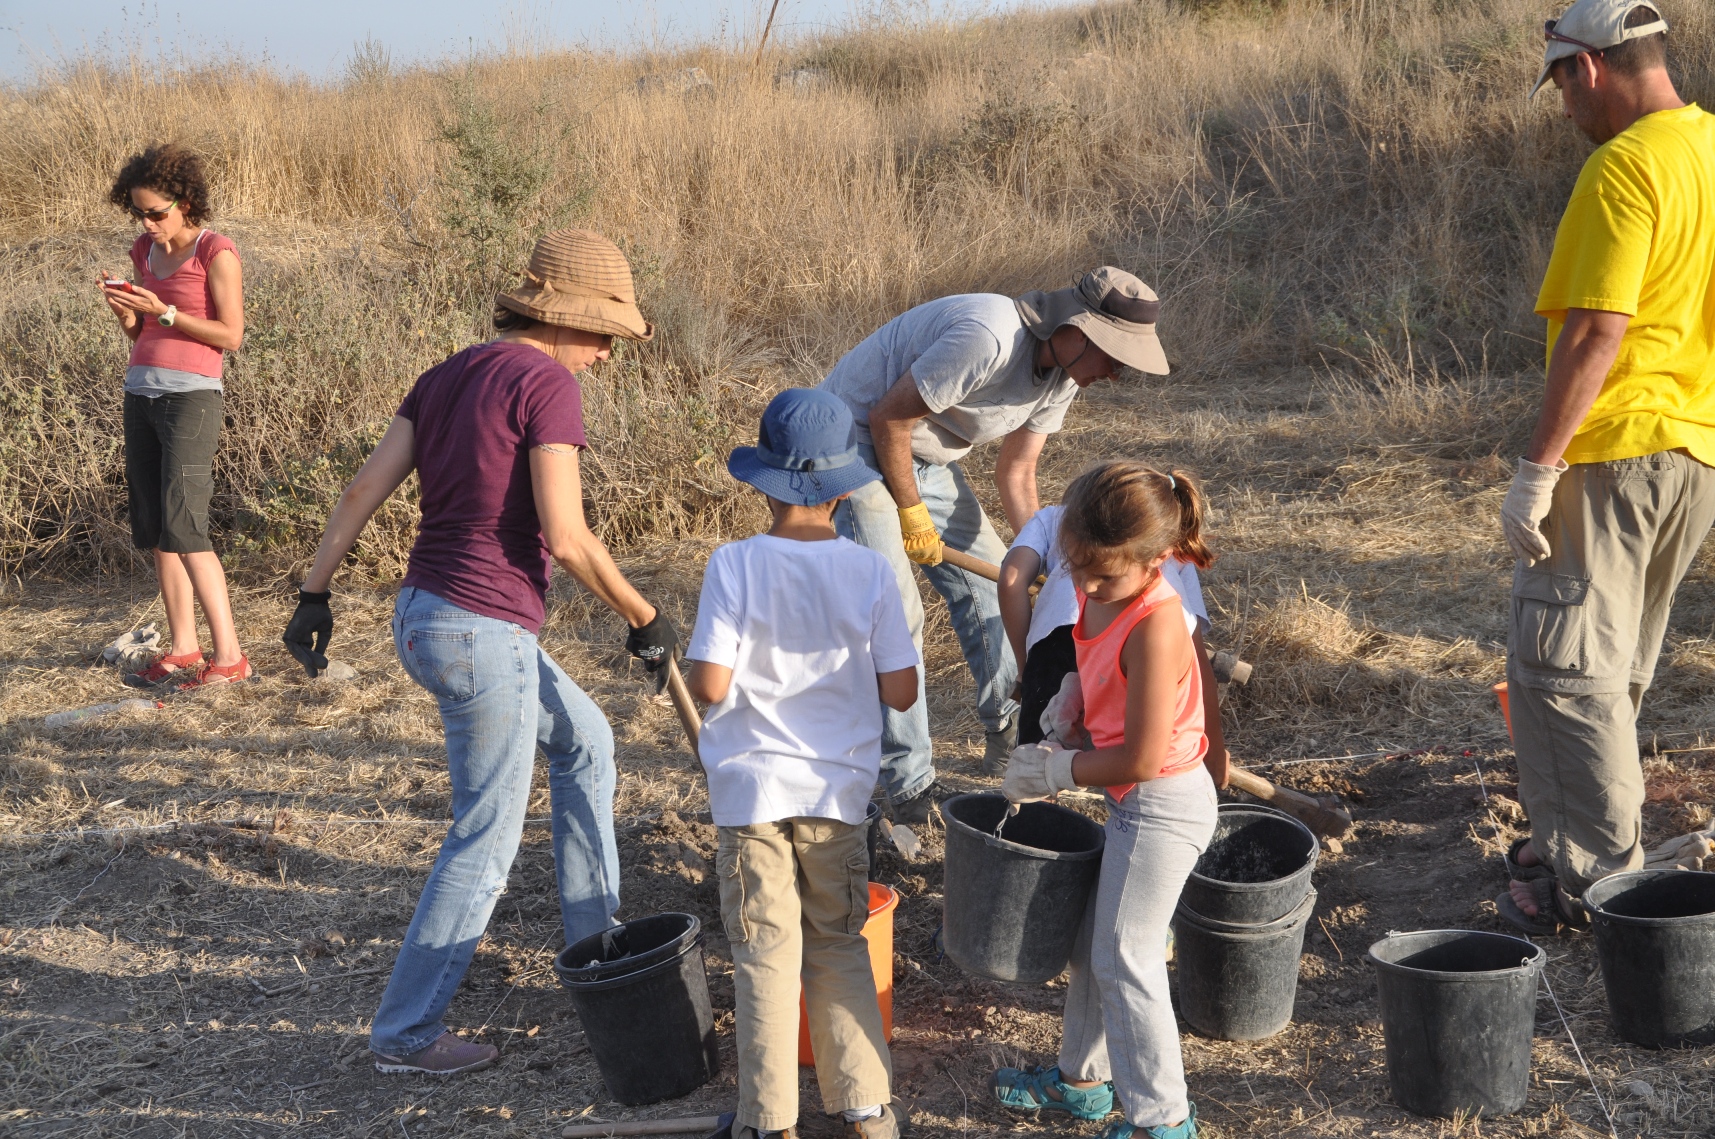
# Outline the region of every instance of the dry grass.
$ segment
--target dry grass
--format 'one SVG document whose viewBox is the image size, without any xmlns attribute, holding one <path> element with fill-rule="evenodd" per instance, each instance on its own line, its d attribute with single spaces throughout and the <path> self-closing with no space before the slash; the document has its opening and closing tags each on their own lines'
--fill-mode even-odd
<svg viewBox="0 0 1715 1139">
<path fill-rule="evenodd" d="M 1217 1135 L 1600 1135 L 1607 1129 L 1553 1009 L 1542 1006 L 1531 1106 L 1510 1121 L 1415 1121 L 1388 1105 L 1363 946 L 1392 927 L 1490 927 L 1502 840 L 1479 806 L 1474 758 L 1494 793 L 1512 794 L 1503 730 L 1487 686 L 1500 677 L 1508 569 L 1495 514 L 1540 381 L 1530 297 L 1564 193 L 1585 151 L 1545 103 L 1525 105 L 1539 3 L 1164 4 L 1147 1 L 976 24 L 865 32 L 796 49 L 753 74 L 742 60 L 706 51 L 668 58 L 514 57 L 314 87 L 257 71 L 158 73 L 75 66 L 0 103 L 0 560 L 8 569 L 0 636 L 0 1133 L 543 1135 L 580 1112 L 616 1118 L 546 969 L 558 937 L 545 835 L 534 828 L 454 1018 L 509 1048 L 495 1074 L 444 1089 L 372 1080 L 355 1049 L 437 838 L 448 793 L 433 705 L 392 663 L 385 622 L 413 516 L 406 500 L 377 520 L 340 598 L 336 653 L 362 672 L 346 687 L 304 682 L 277 644 L 285 591 L 338 488 L 415 374 L 474 335 L 484 266 L 552 217 L 574 217 L 627 240 L 660 341 L 590 380 L 594 511 L 637 578 L 685 627 L 708 550 L 760 518 L 718 462 L 777 385 L 811 381 L 864 332 L 909 303 L 946 291 L 1056 283 L 1097 259 L 1134 265 L 1167 295 L 1172 378 L 1090 391 L 1048 449 L 1043 489 L 1053 499 L 1088 456 L 1135 454 L 1199 471 L 1212 491 L 1219 563 L 1205 578 L 1217 639 L 1257 664 L 1256 680 L 1228 698 L 1228 736 L 1244 761 L 1424 749 L 1423 757 L 1278 768 L 1286 781 L 1349 795 L 1362 825 L 1344 855 L 1326 857 L 1294 1028 L 1256 1046 L 1186 1039 L 1192 1087 Z M 121 695 L 94 650 L 157 612 L 150 575 L 127 549 L 117 445 L 118 343 L 82 282 L 130 239 L 99 202 L 117 159 L 155 134 L 175 134 L 207 152 L 251 283 L 251 341 L 232 366 L 220 504 L 241 632 L 263 679 L 145 715 L 47 731 L 41 715 Z M 885 858 L 880 875 L 901 888 L 899 1085 L 932 1136 L 1016 1130 L 982 1102 L 981 1081 L 992 1061 L 1052 1056 L 1058 993 L 974 983 L 934 956 L 939 869 Z M 649 702 L 618 649 L 616 623 L 559 581 L 543 639 L 617 725 L 627 907 L 713 913 L 703 795 L 668 710 Z M 1715 566 L 1700 558 L 1683 589 L 1641 730 L 1657 740 L 1646 820 L 1651 839 L 1707 823 L 1715 766 L 1701 748 L 1715 728 Z M 1715 1128 L 1715 1068 L 1705 1053 L 1642 1053 L 1611 1038 L 1588 940 L 1555 945 L 1550 978 L 1625 1136 L 1705 1134 Z M 492 101 L 513 157 L 551 156 L 551 177 L 491 249 L 442 225 L 472 189 L 436 130 Z M 929 667 L 938 756 L 957 784 L 980 745 L 962 665 L 933 603 Z M 1705 8 L 1673 12 L 1686 90 L 1711 101 L 1715 31 Z M 718 82 L 712 96 L 637 91 L 636 77 L 698 64 Z M 781 90 L 770 76 L 791 63 L 827 68 L 827 87 Z M 670 1110 L 714 1109 L 731 1097 L 731 1065 L 720 1083 Z M 731 1005 L 719 934 L 708 945 L 717 1004 Z M 547 117 L 504 103 L 519 91 L 541 93 Z M 80 840 L 67 829 L 170 825 Z"/>
</svg>

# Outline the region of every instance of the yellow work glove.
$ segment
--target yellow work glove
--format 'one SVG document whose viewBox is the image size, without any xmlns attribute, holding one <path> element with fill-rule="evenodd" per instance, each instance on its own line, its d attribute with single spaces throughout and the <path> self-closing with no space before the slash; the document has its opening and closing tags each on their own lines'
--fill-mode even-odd
<svg viewBox="0 0 1715 1139">
<path fill-rule="evenodd" d="M 941 564 L 943 543 L 931 519 L 927 506 L 921 502 L 898 511 L 900 519 L 904 551 L 909 559 L 918 564 L 930 566 Z"/>
</svg>

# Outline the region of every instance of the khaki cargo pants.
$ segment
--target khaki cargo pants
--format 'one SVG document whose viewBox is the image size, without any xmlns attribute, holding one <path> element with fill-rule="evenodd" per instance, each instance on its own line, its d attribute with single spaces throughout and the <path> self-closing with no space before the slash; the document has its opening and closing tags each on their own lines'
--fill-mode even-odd
<svg viewBox="0 0 1715 1139">
<path fill-rule="evenodd" d="M 824 1112 L 831 1113 L 890 1102 L 891 1068 L 867 946 L 862 934 L 869 908 L 866 828 L 828 819 L 799 817 L 777 822 L 720 828 L 717 866 L 724 928 L 731 943 L 735 974 L 739 1102 L 735 1124 L 771 1131 L 797 1125 L 799 1104 L 798 1040 L 800 983 L 808 1008 L 810 1033 Z"/>
<path fill-rule="evenodd" d="M 1677 450 L 1635 458 L 1572 466 L 1560 477 L 1543 531 L 1553 552 L 1546 561 L 1515 567 L 1508 641 L 1509 700 L 1522 804 L 1530 819 L 1533 845 L 1573 896 L 1601 877 L 1642 866 L 1641 815 L 1644 791 L 1635 724 L 1640 701 L 1652 678 L 1675 592 L 1715 519 L 1715 470 Z"/>
</svg>

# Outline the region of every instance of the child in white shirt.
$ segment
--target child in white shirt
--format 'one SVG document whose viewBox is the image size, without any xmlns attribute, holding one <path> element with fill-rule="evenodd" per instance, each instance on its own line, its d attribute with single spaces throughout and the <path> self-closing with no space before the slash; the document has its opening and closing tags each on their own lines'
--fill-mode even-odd
<svg viewBox="0 0 1715 1139">
<path fill-rule="evenodd" d="M 728 472 L 767 494 L 774 523 L 766 533 L 718 548 L 708 563 L 690 649 L 690 692 L 710 705 L 698 744 L 719 839 L 717 862 L 723 919 L 735 966 L 739 1107 L 710 1139 L 790 1134 L 798 1115 L 798 995 L 801 980 L 824 1109 L 843 1114 L 847 1137 L 897 1139 L 902 1126 L 890 1103 L 891 1066 L 864 937 L 869 901 L 865 814 L 879 772 L 883 704 L 903 712 L 916 701 L 918 661 L 893 571 L 883 556 L 836 535 L 831 519 L 835 503 L 879 476 L 859 460 L 850 412 L 842 401 L 817 389 L 790 389 L 777 395 L 764 414 L 758 447 L 734 450 Z"/>
</svg>

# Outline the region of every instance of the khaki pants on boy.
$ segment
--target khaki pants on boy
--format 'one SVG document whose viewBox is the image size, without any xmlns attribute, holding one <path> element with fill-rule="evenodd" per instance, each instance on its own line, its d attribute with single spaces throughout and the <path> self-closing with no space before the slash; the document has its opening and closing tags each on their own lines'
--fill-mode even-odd
<svg viewBox="0 0 1715 1139">
<path fill-rule="evenodd" d="M 824 1110 L 831 1113 L 890 1102 L 891 1068 L 863 929 L 868 917 L 868 860 L 863 827 L 828 819 L 799 817 L 777 822 L 720 828 L 717 861 L 723 922 L 732 950 L 735 972 L 739 1099 L 736 1123 L 760 1130 L 781 1130 L 797 1124 L 799 1104 L 798 1044 L 800 982 L 808 1007 L 810 1033 Z"/>
<path fill-rule="evenodd" d="M 1674 594 L 1715 519 L 1715 470 L 1679 450 L 1634 458 L 1571 466 L 1561 477 L 1542 529 L 1553 551 L 1547 561 L 1515 567 L 1508 644 L 1509 701 L 1522 805 L 1531 820 L 1532 845 L 1574 897 L 1601 877 L 1642 866 L 1641 809 L 1645 793 L 1636 737 L 1636 713 L 1653 676 Z"/>
</svg>

